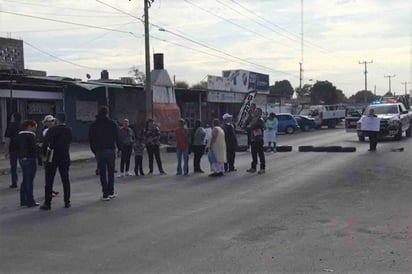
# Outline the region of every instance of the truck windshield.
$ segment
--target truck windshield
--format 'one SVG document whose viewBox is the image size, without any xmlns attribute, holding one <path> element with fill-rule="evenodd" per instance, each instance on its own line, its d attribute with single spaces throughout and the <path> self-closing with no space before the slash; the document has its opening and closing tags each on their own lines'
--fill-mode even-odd
<svg viewBox="0 0 412 274">
<path fill-rule="evenodd" d="M 310 116 L 312 114 L 312 110 L 308 109 L 302 109 L 299 114 L 305 116 Z"/>
<path fill-rule="evenodd" d="M 369 113 L 369 109 L 374 109 L 375 114 L 396 114 L 398 113 L 398 109 L 397 105 L 373 105 L 375 106 L 371 106 L 367 107 L 367 108 L 364 113 L 366 114 Z"/>
</svg>

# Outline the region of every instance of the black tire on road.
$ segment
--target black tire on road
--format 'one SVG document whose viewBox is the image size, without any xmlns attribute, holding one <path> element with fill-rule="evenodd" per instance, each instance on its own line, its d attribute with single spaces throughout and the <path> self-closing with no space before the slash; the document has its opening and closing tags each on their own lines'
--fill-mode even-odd
<svg viewBox="0 0 412 274">
<path fill-rule="evenodd" d="M 301 152 L 312 152 L 314 147 L 312 146 L 299 146 L 298 151 Z"/>
<path fill-rule="evenodd" d="M 333 129 L 336 128 L 336 121 L 333 120 L 328 123 L 328 127 L 329 129 Z"/>
<path fill-rule="evenodd" d="M 310 126 L 308 125 L 304 125 L 302 129 L 304 131 L 309 131 L 310 130 Z"/>
<path fill-rule="evenodd" d="M 401 127 L 398 131 L 398 133 L 394 136 L 394 140 L 396 141 L 400 141 L 402 138 L 402 129 Z"/>
<path fill-rule="evenodd" d="M 288 134 L 293 134 L 295 130 L 294 129 L 292 126 L 288 126 L 287 128 L 286 126 L 285 132 Z"/>
<path fill-rule="evenodd" d="M 356 152 L 356 147 L 343 147 L 342 150 L 342 152 Z"/>
<path fill-rule="evenodd" d="M 276 149 L 277 152 L 291 152 L 292 150 L 292 146 L 285 145 L 283 146 L 277 146 Z"/>
<path fill-rule="evenodd" d="M 327 148 L 326 146 L 326 151 L 329 152 L 342 152 L 342 147 L 340 146 L 328 146 Z"/>
<path fill-rule="evenodd" d="M 320 147 L 313 147 L 313 151 L 316 152 L 326 152 L 327 150 L 327 148 L 323 146 L 318 146 Z"/>
</svg>

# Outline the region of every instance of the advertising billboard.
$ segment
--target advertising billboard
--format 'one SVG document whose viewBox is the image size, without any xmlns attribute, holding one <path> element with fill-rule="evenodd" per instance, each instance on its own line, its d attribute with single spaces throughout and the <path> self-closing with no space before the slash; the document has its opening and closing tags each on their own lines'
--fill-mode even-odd
<svg viewBox="0 0 412 274">
<path fill-rule="evenodd" d="M 215 90 L 226 91 L 230 91 L 230 83 L 229 79 L 224 77 L 218 76 L 214 76 L 208 75 L 208 83 L 207 81 L 208 86 L 207 86 L 209 90 Z"/>
<path fill-rule="evenodd" d="M 222 72 L 222 76 L 228 79 L 230 83 L 230 90 L 236 92 L 243 92 L 245 93 L 251 90 L 256 90 L 262 93 L 269 93 L 269 75 L 243 70 L 227 70 Z"/>
</svg>

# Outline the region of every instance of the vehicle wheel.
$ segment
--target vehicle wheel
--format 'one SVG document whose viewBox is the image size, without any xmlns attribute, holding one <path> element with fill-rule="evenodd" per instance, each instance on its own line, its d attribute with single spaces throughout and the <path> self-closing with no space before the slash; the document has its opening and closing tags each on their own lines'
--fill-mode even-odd
<svg viewBox="0 0 412 274">
<path fill-rule="evenodd" d="M 358 138 L 360 142 L 364 142 L 365 140 L 365 136 L 363 135 L 359 136 L 358 134 Z"/>
<path fill-rule="evenodd" d="M 301 152 L 312 152 L 314 147 L 312 146 L 299 146 L 298 151 Z"/>
<path fill-rule="evenodd" d="M 406 130 L 406 137 L 411 137 L 412 133 L 412 125 L 410 122 L 408 130 Z"/>
<path fill-rule="evenodd" d="M 283 146 L 277 146 L 276 149 L 277 152 L 291 152 L 292 150 L 292 146 L 285 145 Z"/>
<path fill-rule="evenodd" d="M 402 128 L 400 128 L 398 132 L 394 137 L 395 142 L 396 141 L 400 141 L 402 138 Z"/>
<path fill-rule="evenodd" d="M 285 130 L 287 134 L 293 134 L 294 132 L 294 128 L 290 126 L 286 127 L 286 130 Z"/>
<path fill-rule="evenodd" d="M 310 126 L 308 125 L 304 125 L 302 129 L 304 131 L 309 131 L 310 130 Z"/>
<path fill-rule="evenodd" d="M 326 146 L 326 151 L 329 152 L 342 152 L 342 147 L 340 146 L 328 146 L 327 148 Z"/>
<path fill-rule="evenodd" d="M 342 152 L 356 152 L 356 147 L 343 147 L 342 150 Z"/>
<path fill-rule="evenodd" d="M 328 124 L 328 128 L 331 129 L 337 128 L 336 127 L 336 121 L 330 121 Z"/>
</svg>

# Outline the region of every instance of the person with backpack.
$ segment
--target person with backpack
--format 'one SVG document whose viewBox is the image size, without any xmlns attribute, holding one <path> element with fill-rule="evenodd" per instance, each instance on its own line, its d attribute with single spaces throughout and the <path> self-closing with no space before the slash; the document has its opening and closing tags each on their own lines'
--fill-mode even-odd
<svg viewBox="0 0 412 274">
<path fill-rule="evenodd" d="M 120 148 L 121 154 L 120 169 L 120 173 L 118 177 L 130 176 L 129 170 L 130 166 L 130 160 L 133 149 L 133 148 L 135 141 L 135 135 L 133 130 L 129 126 L 129 121 L 128 119 L 124 119 L 122 123 L 122 127 L 120 127 L 119 134 L 119 138 L 121 146 Z"/>
</svg>

